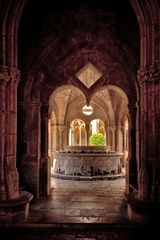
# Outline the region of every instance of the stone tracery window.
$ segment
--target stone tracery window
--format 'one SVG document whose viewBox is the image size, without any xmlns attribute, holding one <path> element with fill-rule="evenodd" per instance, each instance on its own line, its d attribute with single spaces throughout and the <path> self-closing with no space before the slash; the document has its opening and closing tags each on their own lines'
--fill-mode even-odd
<svg viewBox="0 0 160 240">
<path fill-rule="evenodd" d="M 86 145 L 87 140 L 86 139 L 86 125 L 84 121 L 80 119 L 75 119 L 71 122 L 70 126 L 69 137 L 69 145 L 72 146 L 76 145 L 80 146 L 82 145 Z"/>
</svg>

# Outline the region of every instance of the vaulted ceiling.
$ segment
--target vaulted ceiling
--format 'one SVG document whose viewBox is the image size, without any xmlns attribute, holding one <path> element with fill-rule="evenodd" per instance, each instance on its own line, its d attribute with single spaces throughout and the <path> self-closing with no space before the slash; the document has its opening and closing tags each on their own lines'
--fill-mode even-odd
<svg viewBox="0 0 160 240">
<path fill-rule="evenodd" d="M 102 1 L 104 0 L 92 0 L 76 1 L 72 0 L 68 1 L 53 1 L 46 0 L 41 2 L 37 1 L 28 0 L 24 9 L 20 23 L 18 52 L 19 56 L 19 68 L 21 69 L 22 79 L 19 86 L 19 99 L 25 101 L 37 99 L 36 95 L 40 96 L 40 101 L 45 102 L 49 102 L 49 111 L 54 117 L 54 122 L 61 124 L 70 123 L 73 119 L 78 118 L 89 121 L 95 118 L 100 118 L 104 121 L 112 125 L 121 121 L 123 116 L 127 114 L 128 110 L 127 106 L 128 102 L 136 102 L 137 98 L 137 88 L 135 80 L 139 66 L 139 60 L 140 44 L 138 23 L 136 17 L 129 1 L 127 0 L 120 1 L 114 0 Z M 82 107 L 86 104 L 91 104 L 94 110 L 92 115 L 87 117 L 82 112 Z M 37 74 L 44 77 L 38 78 Z"/>
<path fill-rule="evenodd" d="M 86 105 L 86 100 L 84 94 L 77 88 L 70 85 L 65 85 L 67 86 L 60 87 L 55 91 L 53 93 L 50 98 L 49 105 L 50 103 L 50 115 L 55 117 L 52 120 L 54 124 L 58 124 L 62 125 L 71 123 L 73 119 L 79 118 L 89 123 L 92 120 L 97 118 L 101 119 L 108 124 L 113 126 L 117 124 L 121 124 L 124 118 L 128 113 L 128 107 L 127 109 L 128 100 L 124 92 L 118 88 L 114 86 L 109 86 L 101 89 L 95 93 L 91 99 L 90 104 L 93 108 L 93 113 L 89 116 L 84 115 L 82 111 L 83 106 Z"/>
</svg>

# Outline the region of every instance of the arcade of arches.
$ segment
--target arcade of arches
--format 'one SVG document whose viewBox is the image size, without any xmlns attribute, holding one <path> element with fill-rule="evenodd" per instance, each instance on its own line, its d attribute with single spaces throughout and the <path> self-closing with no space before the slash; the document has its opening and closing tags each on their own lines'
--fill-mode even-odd
<svg viewBox="0 0 160 240">
<path fill-rule="evenodd" d="M 160 96 L 160 7 L 159 0 L 134 0 L 112 1 L 90 0 L 78 1 L 70 0 L 70 5 L 60 0 L 54 2 L 47 0 L 43 1 L 21 0 L 0 0 L 0 7 L 0 143 L 0 217 L 4 223 L 26 219 L 29 215 L 29 207 L 32 198 L 37 199 L 41 196 L 47 196 L 51 190 L 51 168 L 55 153 L 65 151 L 68 146 L 89 146 L 89 136 L 95 131 L 100 132 L 105 136 L 105 146 L 108 151 L 122 153 L 122 164 L 125 169 L 125 188 L 124 197 L 127 207 L 128 217 L 134 220 L 141 221 L 152 218 L 158 212 L 160 201 Z"/>
<path fill-rule="evenodd" d="M 92 97 L 90 101 L 90 105 L 94 111 L 90 115 L 86 115 L 82 110 L 86 103 L 86 99 L 83 93 L 76 87 L 69 85 L 65 85 L 67 86 L 60 87 L 55 91 L 51 95 L 49 103 L 49 111 L 50 115 L 49 122 L 49 156 L 53 159 L 52 155 L 56 151 L 60 151 L 65 150 L 68 145 L 74 145 L 85 146 L 89 145 L 89 138 L 93 132 L 94 133 L 99 132 L 103 134 L 105 138 L 105 144 L 108 150 L 112 151 L 123 152 L 125 160 L 128 156 L 128 100 L 126 94 L 118 87 L 109 85 L 103 88 L 96 92 Z"/>
</svg>

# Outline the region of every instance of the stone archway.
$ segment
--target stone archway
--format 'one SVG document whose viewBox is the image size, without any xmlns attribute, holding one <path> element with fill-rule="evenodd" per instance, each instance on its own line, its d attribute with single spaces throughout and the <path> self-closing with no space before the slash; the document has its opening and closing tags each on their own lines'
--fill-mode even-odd
<svg viewBox="0 0 160 240">
<path fill-rule="evenodd" d="M 93 103 L 95 107 L 94 98 L 98 98 L 97 89 L 101 88 L 101 87 L 114 84 L 123 89 L 128 95 L 130 106 L 130 110 L 135 110 L 130 120 L 133 121 L 133 128 L 132 132 L 134 132 L 136 128 L 135 123 L 136 108 L 134 108 L 137 98 L 137 91 L 133 76 L 124 61 L 123 57 L 127 57 L 127 53 L 125 49 L 122 58 L 122 51 L 120 47 L 120 43 L 116 44 L 109 49 L 105 46 L 113 44 L 114 38 L 110 32 L 101 31 L 101 39 L 94 33 L 83 30 L 77 37 L 74 32 L 68 35 L 68 39 L 63 46 L 65 55 L 59 63 L 56 59 L 54 60 L 51 52 L 49 52 L 47 46 L 45 57 L 42 52 L 37 61 L 40 65 L 40 70 L 37 63 L 32 68 L 30 72 L 31 75 L 26 77 L 26 84 L 24 88 L 24 104 L 28 104 L 27 111 L 29 115 L 37 112 L 37 121 L 40 123 L 31 131 L 34 137 L 32 141 L 35 142 L 35 135 L 36 137 L 37 147 L 39 144 L 39 149 L 29 149 L 29 158 L 32 158 L 34 162 L 33 172 L 37 172 L 36 177 L 31 184 L 25 181 L 30 191 L 35 192 L 36 195 L 42 194 L 46 195 L 49 191 L 48 182 L 48 177 L 47 175 L 49 167 L 48 160 L 47 139 L 48 137 L 47 132 L 48 120 L 50 113 L 48 102 L 48 100 L 52 92 L 62 85 L 72 84 L 81 90 L 85 97 L 87 105 L 93 98 Z M 62 139 L 67 127 L 64 122 L 64 114 L 58 114 L 58 109 L 64 109 L 66 103 L 69 96 L 69 90 L 63 94 L 63 102 L 56 108 L 54 100 L 53 103 L 55 116 L 61 118 L 58 123 L 57 133 L 59 132 L 57 139 L 59 149 L 63 150 L 63 143 Z M 129 192 L 129 185 L 135 184 L 137 189 L 137 168 L 135 144 L 135 136 L 133 135 L 129 144 L 134 148 L 130 157 L 133 167 L 130 168 L 130 173 L 127 175 L 133 176 L 132 184 L 128 176 L 128 187 L 127 191 Z M 85 72 L 87 70 L 90 74 L 94 73 L 94 77 L 98 75 L 98 79 L 92 78 L 92 84 L 86 85 L 79 77 L 81 72 Z M 32 181 L 27 175 L 28 174 L 27 165 L 30 167 L 27 162 L 28 156 L 20 156 L 23 158 L 26 165 L 23 172 L 21 174 Z M 121 130 L 115 128 L 114 120 L 112 119 L 112 129 L 108 130 L 114 135 L 121 135 Z M 74 38 L 80 44 L 86 48 L 78 49 L 74 42 L 69 40 Z M 49 62 L 44 64 L 44 57 L 55 63 L 55 68 L 53 68 L 54 64 L 47 68 L 50 64 Z M 27 125 L 33 125 L 35 116 L 33 114 L 33 118 L 29 119 Z M 112 140 L 113 149 L 116 150 L 116 144 L 114 136 Z M 57 52 L 61 54 L 62 47 L 60 44 Z M 91 51 L 95 44 L 97 44 L 96 51 Z M 107 109 L 113 110 L 109 105 Z M 70 51 L 70 55 L 66 55 L 68 51 Z M 113 118 L 111 112 L 109 118 Z M 70 108 L 75 106 L 72 103 Z M 59 54 L 57 58 L 62 58 Z M 28 140 L 27 145 L 31 145 Z M 98 70 L 101 74 L 97 74 Z M 106 97 L 110 94 L 106 93 Z M 44 182 L 41 184 L 42 178 Z M 77 109 L 81 108 L 79 105 Z M 33 113 L 30 112 L 32 108 Z M 103 49 L 103 55 L 101 49 Z M 131 62 L 134 59 L 130 59 Z M 112 91 L 110 86 L 110 92 Z M 37 170 L 36 166 L 39 166 Z"/>
<path fill-rule="evenodd" d="M 28 168 L 28 163 L 30 160 L 30 167 L 36 170 L 37 175 L 33 182 L 25 182 L 27 189 L 39 197 L 39 161 L 46 152 L 46 146 L 41 145 L 41 132 L 43 136 L 47 134 L 46 121 L 48 117 L 48 98 L 53 90 L 62 84 L 73 83 L 75 79 L 75 74 L 83 65 L 89 61 L 104 71 L 108 70 L 109 77 L 101 78 L 101 84 L 97 82 L 97 86 L 114 82 L 115 79 L 122 79 L 114 83 L 126 90 L 130 97 L 129 102 L 130 127 L 131 163 L 129 167 L 129 183 L 130 187 L 127 191 L 129 194 L 136 189 L 137 193 L 136 197 L 142 201 L 150 199 L 157 202 L 159 191 L 159 178 L 157 173 L 159 168 L 159 135 L 157 134 L 159 125 L 159 49 L 159 2 L 156 0 L 146 0 L 141 3 L 138 1 L 130 1 L 133 9 L 129 8 L 129 13 L 133 13 L 134 9 L 138 21 L 140 30 L 136 37 L 140 36 L 137 42 L 141 43 L 140 49 L 136 50 L 129 45 L 113 36 L 112 31 L 108 31 L 112 25 L 106 26 L 105 16 L 99 16 L 99 27 L 97 28 L 97 16 L 92 18 L 92 25 L 90 29 L 88 28 L 87 21 L 82 21 L 81 17 L 77 18 L 76 26 L 85 26 L 76 37 L 76 32 L 70 31 L 66 27 L 65 31 L 70 34 L 62 35 L 61 27 L 52 26 L 55 30 L 53 38 L 48 37 L 46 41 L 42 41 L 44 45 L 36 42 L 27 45 L 26 52 L 22 49 L 18 57 L 17 45 L 21 50 L 22 45 L 17 41 L 18 31 L 23 34 L 23 29 L 27 29 L 21 16 L 31 15 L 24 12 L 26 1 L 1 1 L 0 10 L 2 11 L 1 38 L 2 43 L 0 47 L 1 56 L 0 60 L 1 68 L 1 95 L 3 99 L 1 109 L 1 125 L 3 130 L 1 133 L 2 150 L 1 148 L 1 198 L 6 200 L 15 198 L 19 195 L 18 184 L 18 175 L 16 167 L 16 154 L 18 157 L 18 165 L 24 164 L 23 172 L 27 180 Z M 5 158 L 7 160 L 8 166 L 11 171 L 11 176 L 14 175 L 17 180 L 13 183 L 14 187 L 6 182 L 4 175 Z M 16 124 L 17 109 L 16 105 L 17 101 L 17 84 L 19 80 L 19 72 L 18 67 L 20 68 L 22 81 L 18 85 L 19 90 L 18 99 L 18 122 L 23 123 L 18 130 L 18 153 L 16 150 L 17 129 Z M 127 26 L 122 24 L 118 29 L 117 36 L 119 32 L 123 34 L 123 26 Z M 27 52 L 35 54 L 28 56 L 28 60 L 23 58 Z M 87 101 L 91 99 L 91 95 L 96 88 L 88 94 Z M 81 88 L 86 93 L 86 88 L 81 86 L 79 82 L 75 81 Z M 32 4 L 26 7 L 26 11 L 32 9 Z M 138 26 L 132 18 L 134 27 L 138 30 Z M 38 147 L 32 149 L 32 143 L 36 143 Z M 87 20 L 90 13 L 86 13 L 84 20 Z M 151 148 L 149 143 L 154 140 L 153 148 Z M 100 38 L 96 35 L 97 29 L 100 29 L 99 34 Z M 133 187 L 137 186 L 137 176 L 139 180 L 138 189 Z M 60 26 L 66 16 L 65 14 L 64 19 L 60 19 Z M 23 112 L 24 116 L 19 116 L 19 112 Z M 35 52 L 33 51 L 35 45 L 38 46 Z M 131 143 L 134 138 L 134 143 L 138 141 L 136 145 Z M 31 134 L 33 142 L 28 138 Z M 20 20 L 22 25 L 19 29 L 19 23 Z M 60 42 L 65 42 L 65 45 L 61 45 Z M 10 145 L 14 146 L 11 152 Z M 136 114 L 137 112 L 139 118 L 135 118 Z M 128 0 L 124 3 L 127 7 Z M 31 35 L 26 32 L 27 37 Z M 28 48 L 33 45 L 33 49 Z M 111 62 L 117 64 L 107 64 Z M 8 123 L 12 119 L 12 124 Z M 58 31 L 57 39 L 55 36 Z M 44 37 L 49 35 L 42 34 Z M 137 78 L 137 72 L 138 68 L 138 81 Z M 23 150 L 19 149 L 21 145 Z M 26 122 L 25 115 L 28 119 Z M 106 33 L 103 29 L 107 29 Z M 136 164 L 138 168 L 136 171 Z"/>
<path fill-rule="evenodd" d="M 66 158 L 70 158 L 68 154 L 64 158 L 65 163 L 59 162 L 57 158 L 60 154 L 57 152 L 63 153 L 68 152 L 80 151 L 85 152 L 85 146 L 89 145 L 89 139 L 90 134 L 89 129 L 90 123 L 95 119 L 100 118 L 103 123 L 105 130 L 105 137 L 107 134 L 108 143 L 105 150 L 116 154 L 124 152 L 123 167 L 126 167 L 126 162 L 128 162 L 135 157 L 130 154 L 130 159 L 128 160 L 126 156 L 126 150 L 125 150 L 127 142 L 126 136 L 130 134 L 127 127 L 125 127 L 125 120 L 128 119 L 126 115 L 129 115 L 128 106 L 128 98 L 124 91 L 118 87 L 113 85 L 109 85 L 105 87 L 98 89 L 94 94 L 90 100 L 91 105 L 93 110 L 92 114 L 86 115 L 82 112 L 83 107 L 86 103 L 85 95 L 76 87 L 72 85 L 65 85 L 58 88 L 54 91 L 50 97 L 49 103 L 49 107 L 50 115 L 54 116 L 53 120 L 51 116 L 51 122 L 50 130 L 53 126 L 57 129 L 50 133 L 50 139 L 57 139 L 56 143 L 57 149 L 53 144 L 51 148 L 52 149 L 51 160 L 53 162 L 54 168 L 52 168 L 52 172 L 55 176 L 56 173 L 60 174 L 62 173 L 68 175 L 70 170 L 65 169 L 65 166 L 67 166 L 67 162 Z M 84 124 L 85 134 L 84 144 L 82 144 L 82 135 L 78 138 L 82 131 L 81 127 L 79 126 L 80 122 Z M 72 122 L 72 141 L 68 141 L 69 139 L 69 130 L 71 126 Z M 129 180 L 129 171 L 126 172 L 127 185 L 126 189 L 129 189 L 128 178 Z M 79 147 L 79 148 L 72 149 L 71 145 Z M 56 121 L 54 124 L 55 118 L 55 112 L 56 112 Z M 130 144 L 133 144 L 134 140 L 133 138 Z M 103 172 L 110 172 L 108 169 Z M 75 138 L 78 139 L 76 142 Z M 96 164 L 97 168 L 99 166 Z M 100 129 L 100 126 L 97 128 Z M 109 134 L 111 131 L 111 135 Z M 58 133 L 57 135 L 54 133 Z M 82 149 L 80 150 L 80 146 Z"/>
</svg>

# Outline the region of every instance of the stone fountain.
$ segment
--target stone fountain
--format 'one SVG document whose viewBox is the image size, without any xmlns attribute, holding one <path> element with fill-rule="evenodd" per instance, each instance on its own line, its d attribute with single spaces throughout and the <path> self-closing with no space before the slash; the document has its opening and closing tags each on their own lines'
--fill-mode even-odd
<svg viewBox="0 0 160 240">
<path fill-rule="evenodd" d="M 66 151 L 56 152 L 54 156 L 52 171 L 52 176 L 60 178 L 71 179 L 91 179 L 89 180 L 108 178 L 106 179 L 111 179 L 119 177 L 124 175 L 122 171 L 122 159 L 123 153 L 117 152 L 112 152 L 107 149 L 107 147 L 101 146 L 69 146 L 64 150 Z"/>
</svg>

